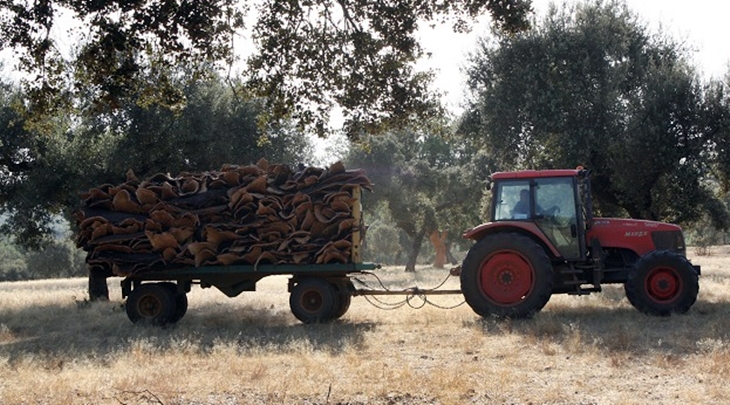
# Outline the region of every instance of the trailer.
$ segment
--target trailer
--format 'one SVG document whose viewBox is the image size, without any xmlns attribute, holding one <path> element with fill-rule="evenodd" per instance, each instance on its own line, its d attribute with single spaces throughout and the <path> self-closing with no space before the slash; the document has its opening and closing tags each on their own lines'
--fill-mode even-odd
<svg viewBox="0 0 730 405">
<path fill-rule="evenodd" d="M 255 291 L 258 281 L 268 276 L 289 275 L 290 306 L 295 317 L 305 323 L 327 322 L 342 317 L 349 308 L 352 296 L 364 292 L 356 290 L 350 276 L 381 268 L 378 264 L 361 262 L 361 247 L 365 229 L 361 209 L 362 188 L 370 189 L 370 182 L 361 170 L 347 171 L 339 161 L 328 168 L 300 167 L 296 171 L 282 165 L 271 165 L 263 159 L 255 165 L 245 166 L 226 165 L 221 170 L 204 173 L 158 174 L 140 181 L 131 171 L 127 173 L 127 181 L 118 185 L 108 184 L 93 188 L 82 195 L 82 204 L 77 213 L 77 246 L 87 251 L 90 299 L 108 298 L 107 277 L 122 276 L 121 288 L 127 315 L 132 322 L 162 325 L 178 322 L 185 314 L 188 306 L 187 295 L 195 284 L 203 288 L 215 287 L 229 297 L 235 297 L 245 291 Z"/>
</svg>

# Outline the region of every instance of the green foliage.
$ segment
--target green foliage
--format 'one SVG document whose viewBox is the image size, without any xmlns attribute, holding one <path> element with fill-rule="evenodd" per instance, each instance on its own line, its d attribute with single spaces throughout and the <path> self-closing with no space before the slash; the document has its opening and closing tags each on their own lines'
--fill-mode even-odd
<svg viewBox="0 0 730 405">
<path fill-rule="evenodd" d="M 404 249 L 407 256 L 407 270 L 413 270 L 423 241 L 434 231 L 447 231 L 451 242 L 461 243 L 460 233 L 479 222 L 481 215 L 479 208 L 491 164 L 490 159 L 473 147 L 469 140 L 453 136 L 423 134 L 413 131 L 402 131 L 367 138 L 361 148 L 354 148 L 347 160 L 348 166 L 363 168 L 373 183 L 375 190 L 372 196 L 368 196 L 366 210 L 372 207 L 386 207 L 391 223 L 407 235 L 410 245 Z"/>
<path fill-rule="evenodd" d="M 93 104 L 118 108 L 128 102 L 131 96 L 146 94 L 163 103 L 178 104 L 181 100 L 181 92 L 171 84 L 170 69 L 176 66 L 194 66 L 200 62 L 228 60 L 232 59 L 232 41 L 235 31 L 242 27 L 244 12 L 237 0 L 175 1 L 75 0 L 41 0 L 32 2 L 6 1 L 1 2 L 2 9 L 0 43 L 1 48 L 15 48 L 19 57 L 19 67 L 33 75 L 26 83 L 35 111 L 56 111 L 59 106 L 68 104 L 67 96 L 74 91 L 83 91 L 93 95 Z M 57 38 L 80 38 L 71 60 L 64 59 Z M 49 35 L 60 24 L 65 24 L 60 35 Z M 72 18 L 82 22 L 79 27 L 69 22 Z M 158 80 L 148 81 L 148 76 L 156 76 Z M 73 89 L 67 86 L 68 81 L 73 82 Z M 194 70 L 195 76 L 205 72 Z"/>
<path fill-rule="evenodd" d="M 274 127 L 265 135 L 258 130 L 256 118 L 261 108 L 259 101 L 241 100 L 236 90 L 241 86 L 235 83 L 226 83 L 217 77 L 185 88 L 186 107 L 177 113 L 157 104 L 146 106 L 130 104 L 113 116 L 111 123 L 101 121 L 88 128 L 90 135 L 103 131 L 116 137 L 114 151 L 106 160 L 111 175 L 119 176 L 132 167 L 138 176 L 147 176 L 158 172 L 203 171 L 218 168 L 223 164 L 249 164 L 264 156 L 271 161 L 293 164 L 303 161 L 311 154 L 311 146 L 304 136 L 286 127 Z"/>
<path fill-rule="evenodd" d="M 19 249 L 6 238 L 2 238 L 0 241 L 0 281 L 15 281 L 27 278 L 27 267 L 24 256 Z"/>
<path fill-rule="evenodd" d="M 723 80 L 711 84 L 707 97 L 709 106 L 707 110 L 709 115 L 708 119 L 721 123 L 714 129 L 713 140 L 710 151 L 708 154 L 712 163 L 713 173 L 720 181 L 720 187 L 721 191 L 727 193 L 730 189 L 730 112 L 730 89 L 727 84 L 730 83 L 730 66 Z"/>
<path fill-rule="evenodd" d="M 19 68 L 32 74 L 26 83 L 35 116 L 73 107 L 73 95 L 80 92 L 89 94 L 91 109 L 118 109 L 138 98 L 163 105 L 181 106 L 185 101 L 179 77 L 171 73 L 177 65 L 191 69 L 184 81 L 196 81 L 208 73 L 202 66 L 226 62 L 230 68 L 234 60 L 233 45 L 237 33 L 254 39 L 257 48 L 250 60 L 246 75 L 252 95 L 265 98 L 266 109 L 261 111 L 259 124 L 263 128 L 282 119 L 297 121 L 299 128 L 308 128 L 322 135 L 328 131 L 330 110 L 336 103 L 344 110 L 347 132 L 355 138 L 363 131 L 381 132 L 394 125 L 417 124 L 441 111 L 435 96 L 427 87 L 431 75 L 414 69 L 415 62 L 423 53 L 415 33 L 419 25 L 451 22 L 456 31 L 466 31 L 476 17 L 489 13 L 498 29 L 513 33 L 528 28 L 529 0 L 474 0 L 399 2 L 312 0 L 262 0 L 255 2 L 228 0 L 187 1 L 165 0 L 136 1 L 114 0 L 41 0 L 32 2 L 8 0 L 0 2 L 0 49 L 13 48 L 19 57 Z M 69 59 L 64 56 L 57 37 L 79 39 Z M 250 6 L 256 7 L 257 20 L 249 32 L 242 32 Z"/>
<path fill-rule="evenodd" d="M 697 74 L 690 64 L 687 50 L 678 42 L 660 35 L 651 35 L 622 1 L 599 1 L 551 10 L 531 31 L 495 40 L 483 40 L 470 62 L 469 86 L 474 95 L 460 129 L 495 156 L 502 170 L 521 168 L 568 168 L 582 165 L 593 169 L 593 187 L 597 207 L 603 214 L 623 212 L 633 217 L 686 223 L 700 218 L 703 205 L 714 198 L 700 181 L 708 175 L 707 149 L 716 133 L 727 130 L 727 123 L 716 119 L 729 111 L 710 102 L 710 87 L 701 85 Z"/>
<path fill-rule="evenodd" d="M 406 244 L 400 243 L 404 238 L 403 231 L 395 226 L 388 210 L 385 200 L 376 205 L 369 203 L 369 196 L 365 195 L 364 203 L 366 207 L 365 216 L 365 222 L 368 227 L 366 232 L 365 241 L 363 252 L 363 257 L 365 261 L 369 261 L 386 264 L 398 264 L 405 260 L 408 251 L 410 247 Z"/>
<path fill-rule="evenodd" d="M 26 274 L 32 279 L 57 278 L 77 277 L 84 276 L 88 274 L 84 259 L 84 252 L 77 249 L 72 241 L 68 240 L 56 240 L 40 249 L 29 251 L 25 256 L 27 269 Z"/>
<path fill-rule="evenodd" d="M 84 252 L 76 249 L 72 241 L 64 237 L 53 239 L 42 247 L 36 250 L 28 250 L 20 247 L 8 238 L 0 239 L 0 281 L 13 281 L 35 279 L 77 277 L 83 276 L 87 274 L 84 258 Z"/>
</svg>

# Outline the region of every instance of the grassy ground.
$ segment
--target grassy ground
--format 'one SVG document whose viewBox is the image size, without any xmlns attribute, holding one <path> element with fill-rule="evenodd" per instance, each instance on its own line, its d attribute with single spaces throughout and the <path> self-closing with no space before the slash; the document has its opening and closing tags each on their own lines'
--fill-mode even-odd
<svg viewBox="0 0 730 405">
<path fill-rule="evenodd" d="M 84 279 L 7 283 L 0 283 L 0 403 L 5 404 L 490 404 L 720 404 L 730 402 L 730 349 L 728 345 L 730 329 L 730 247 L 717 247 L 711 256 L 693 257 L 693 263 L 702 265 L 699 300 L 687 315 L 657 318 L 640 314 L 629 305 L 620 286 L 608 286 L 603 293 L 580 297 L 556 295 L 534 319 L 523 321 L 482 320 L 465 305 L 447 311 L 428 305 L 418 311 L 407 305 L 394 310 L 375 309 L 362 297 L 354 297 L 350 311 L 338 322 L 326 325 L 301 325 L 289 311 L 285 277 L 262 279 L 258 291 L 230 299 L 216 290 L 195 288 L 189 295 L 190 311 L 177 325 L 164 328 L 133 326 L 123 311 L 117 279 L 110 279 L 111 302 L 87 304 Z M 447 276 L 446 270 L 422 269 L 413 277 L 393 268 L 378 272 L 391 287 L 434 286 Z M 460 303 L 459 296 L 436 296 L 431 299 L 442 307 Z M 445 288 L 458 288 L 458 279 L 451 278 Z M 389 296 L 382 301 L 396 302 L 399 298 Z"/>
</svg>

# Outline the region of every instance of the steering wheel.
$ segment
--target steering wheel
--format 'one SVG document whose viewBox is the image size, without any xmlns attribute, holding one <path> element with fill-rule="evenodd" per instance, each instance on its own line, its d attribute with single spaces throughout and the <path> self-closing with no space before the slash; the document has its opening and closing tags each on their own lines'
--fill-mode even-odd
<svg viewBox="0 0 730 405">
<path fill-rule="evenodd" d="M 570 217 L 555 215 L 561 213 L 560 207 L 556 205 L 546 210 L 544 215 L 548 222 L 554 227 L 563 228 L 569 225 L 571 221 Z"/>
</svg>

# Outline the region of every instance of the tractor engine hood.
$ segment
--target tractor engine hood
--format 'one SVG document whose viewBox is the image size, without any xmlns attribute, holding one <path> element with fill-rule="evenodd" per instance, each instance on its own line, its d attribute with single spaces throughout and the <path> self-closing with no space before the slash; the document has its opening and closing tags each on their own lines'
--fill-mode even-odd
<svg viewBox="0 0 730 405">
<path fill-rule="evenodd" d="M 588 242 L 596 238 L 604 248 L 619 248 L 631 250 L 640 256 L 655 250 L 666 250 L 678 252 L 684 255 L 686 251 L 681 227 L 672 224 L 654 221 L 617 218 L 594 218 L 586 237 Z"/>
</svg>

